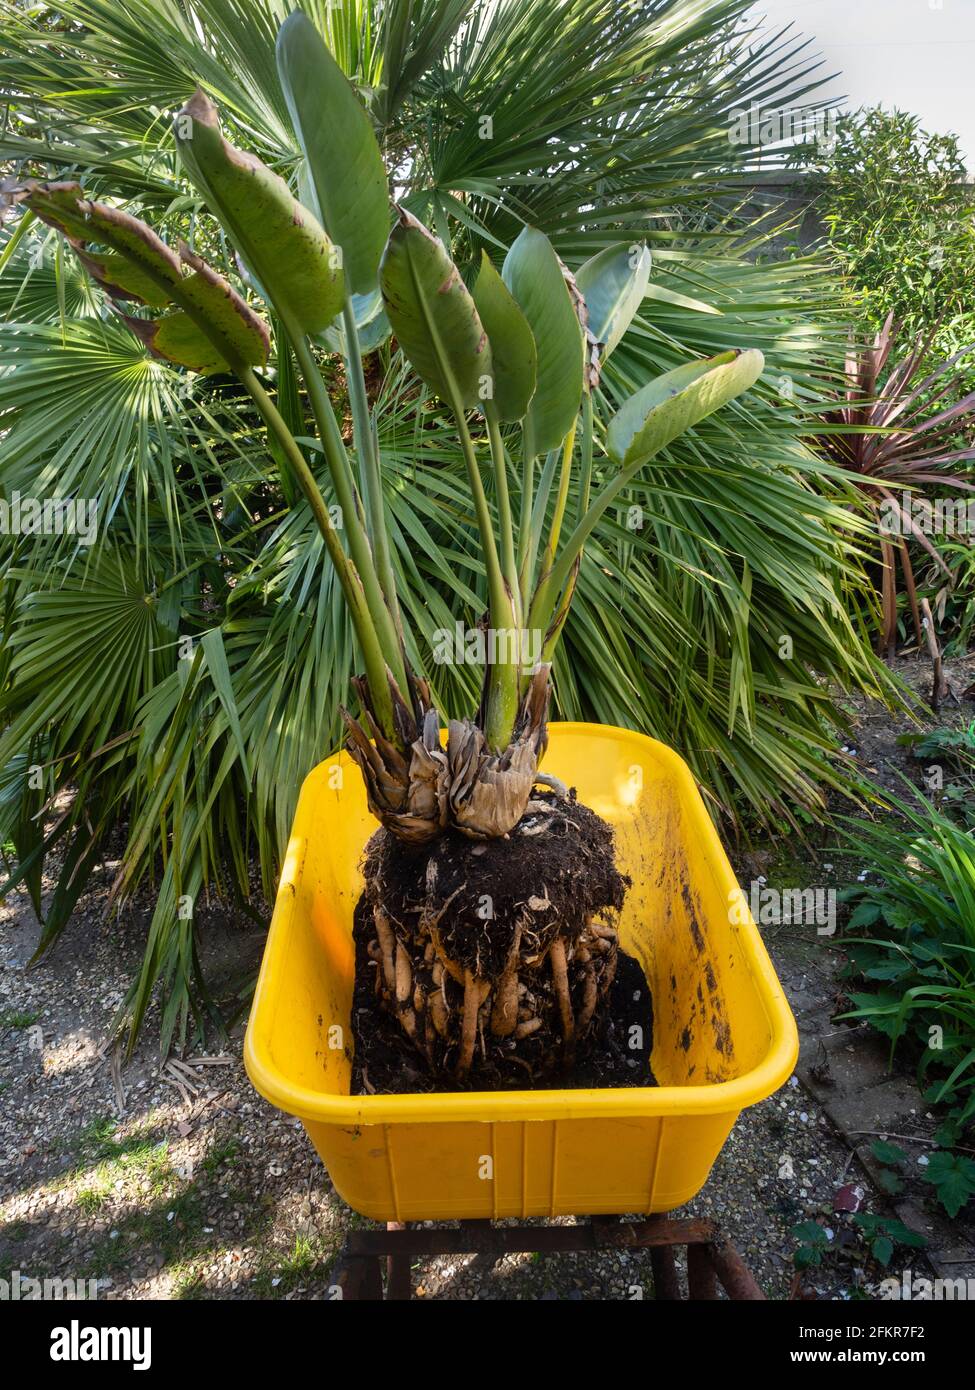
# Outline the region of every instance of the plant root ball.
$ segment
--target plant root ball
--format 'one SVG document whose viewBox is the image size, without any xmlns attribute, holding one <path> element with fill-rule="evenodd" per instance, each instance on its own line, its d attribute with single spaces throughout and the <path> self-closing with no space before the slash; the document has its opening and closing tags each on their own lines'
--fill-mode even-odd
<svg viewBox="0 0 975 1390">
<path fill-rule="evenodd" d="M 479 1075 L 490 1085 L 516 1072 L 527 1083 L 567 1072 L 599 1018 L 617 969 L 618 937 L 615 924 L 628 885 L 615 866 L 611 828 L 572 796 L 539 794 L 510 836 L 483 843 L 451 831 L 430 845 L 411 847 L 383 828 L 369 841 L 364 868 L 366 885 L 357 915 L 358 931 L 365 931 L 372 995 L 399 1025 L 404 1045 L 418 1054 L 434 1077 L 473 1085 Z"/>
</svg>

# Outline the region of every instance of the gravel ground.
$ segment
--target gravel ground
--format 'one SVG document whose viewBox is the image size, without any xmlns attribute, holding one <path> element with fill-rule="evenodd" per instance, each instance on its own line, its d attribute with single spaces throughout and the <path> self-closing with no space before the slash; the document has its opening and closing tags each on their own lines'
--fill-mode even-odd
<svg viewBox="0 0 975 1390">
<path fill-rule="evenodd" d="M 131 1063 L 119 1072 L 108 1043 L 109 1024 L 139 959 L 149 905 L 136 902 L 120 919 L 103 917 L 104 887 L 88 893 L 62 939 L 38 968 L 25 969 L 39 934 L 26 896 L 12 892 L 0 912 L 0 1277 L 97 1279 L 99 1298 L 326 1298 L 332 1266 L 347 1230 L 366 1224 L 338 1198 L 299 1124 L 273 1110 L 251 1090 L 240 1060 L 242 1026 L 235 1027 L 223 1052 L 163 1065 L 151 1039 L 153 1018 Z M 723 1149 L 703 1193 L 681 1213 L 715 1218 L 736 1245 L 769 1297 L 784 1298 L 794 1289 L 795 1225 L 816 1216 L 845 1229 L 847 1218 L 832 1215 L 837 1189 L 870 1180 L 795 1077 L 779 1094 L 744 1113 Z M 418 1261 L 413 1268 L 416 1297 L 441 1299 L 630 1299 L 653 1295 L 648 1255 L 609 1251 L 595 1255 L 510 1257 L 495 1264 L 478 1256 Z M 806 1277 L 806 1295 L 828 1298 L 870 1297 L 880 1274 L 850 1230 L 843 1253 Z M 831 958 L 813 943 L 782 934 L 770 944 L 789 997 L 836 991 Z M 225 975 L 257 963 L 263 936 L 252 921 L 216 914 L 205 935 L 210 966 Z M 894 728 L 859 712 L 865 728 L 879 731 L 866 753 L 875 765 L 892 753 Z M 867 1208 L 883 1211 L 883 1199 L 870 1192 Z"/>
</svg>

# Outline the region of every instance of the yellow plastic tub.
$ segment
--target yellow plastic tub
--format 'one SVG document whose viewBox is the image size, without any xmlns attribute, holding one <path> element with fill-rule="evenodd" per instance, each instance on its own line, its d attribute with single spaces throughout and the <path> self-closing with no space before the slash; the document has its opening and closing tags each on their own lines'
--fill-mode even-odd
<svg viewBox="0 0 975 1390">
<path fill-rule="evenodd" d="M 314 768 L 302 788 L 245 1041 L 245 1064 L 254 1087 L 278 1108 L 301 1118 L 340 1195 L 358 1212 L 380 1221 L 660 1212 L 678 1207 L 699 1192 L 740 1110 L 770 1095 L 788 1078 L 799 1046 L 793 1017 L 690 772 L 675 752 L 644 736 L 602 725 L 553 723 L 545 767 L 578 790 L 579 798 L 615 827 L 619 867 L 633 879 L 621 920 L 621 944 L 640 961 L 652 989 L 655 1019 L 652 1065 L 659 1087 L 440 1094 L 350 1096 L 353 909 L 361 889 L 360 854 L 377 825 L 368 813 L 360 775 L 344 753 Z"/>
</svg>

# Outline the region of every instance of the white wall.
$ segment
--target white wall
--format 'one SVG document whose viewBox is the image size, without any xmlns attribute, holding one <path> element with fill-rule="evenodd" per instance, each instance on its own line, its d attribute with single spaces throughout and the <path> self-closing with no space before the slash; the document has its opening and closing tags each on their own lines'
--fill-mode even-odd
<svg viewBox="0 0 975 1390">
<path fill-rule="evenodd" d="M 917 113 L 927 130 L 958 133 L 970 173 L 975 171 L 975 0 L 766 0 L 753 6 L 754 17 L 765 16 L 768 27 L 774 31 L 789 23 L 816 42 L 812 46 L 825 58 L 824 74 L 841 70 L 841 76 L 828 86 L 829 95 L 845 95 L 844 108 L 878 104 Z"/>
</svg>

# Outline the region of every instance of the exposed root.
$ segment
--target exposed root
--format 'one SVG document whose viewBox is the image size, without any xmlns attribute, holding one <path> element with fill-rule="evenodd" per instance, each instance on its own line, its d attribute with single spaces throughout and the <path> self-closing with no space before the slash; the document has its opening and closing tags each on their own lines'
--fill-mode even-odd
<svg viewBox="0 0 975 1390">
<path fill-rule="evenodd" d="M 561 1019 L 563 1037 L 567 1055 L 571 1050 L 575 1035 L 575 1024 L 570 997 L 565 945 L 561 939 L 556 939 L 550 948 L 549 955 L 553 980 Z"/>
<path fill-rule="evenodd" d="M 408 953 L 405 947 L 401 941 L 397 941 L 395 957 L 395 992 L 397 1005 L 401 1007 L 406 1004 L 411 992 L 412 982 L 412 970 Z"/>
<path fill-rule="evenodd" d="M 569 792 L 565 783 L 551 774 L 543 773 L 539 771 L 535 775 L 535 783 L 547 787 L 551 790 L 562 800 L 568 800 L 569 796 Z"/>
<path fill-rule="evenodd" d="M 471 1065 L 478 1029 L 478 1017 L 481 1006 L 490 992 L 490 982 L 486 980 L 478 980 L 467 970 L 465 981 L 460 1050 L 455 1070 L 457 1077 L 461 1079 L 467 1075 Z"/>
<path fill-rule="evenodd" d="M 461 1081 L 470 1073 L 478 1054 L 485 1061 L 500 1048 L 506 1060 L 514 1060 L 512 1049 L 531 1040 L 531 1054 L 517 1058 L 534 1076 L 545 1076 L 571 1068 L 579 1041 L 586 1038 L 615 977 L 618 954 L 617 940 L 595 935 L 590 923 L 575 942 L 557 935 L 543 952 L 535 949 L 535 935 L 517 931 L 502 975 L 493 981 L 441 955 L 442 947 L 417 933 L 407 942 L 397 934 L 391 951 L 377 937 L 367 944 L 367 956 L 375 972 L 376 991 L 386 1008 L 436 1072 L 449 1073 Z M 372 915 L 377 930 L 393 932 L 388 918 L 382 913 Z M 392 985 L 380 964 L 393 960 Z"/>
<path fill-rule="evenodd" d="M 518 1014 L 519 985 L 518 967 L 522 928 L 519 923 L 505 970 L 496 988 L 491 1018 L 491 1028 L 494 1035 L 501 1038 L 507 1037 L 516 1030 Z"/>
<path fill-rule="evenodd" d="M 395 938 L 387 918 L 378 905 L 374 907 L 373 914 L 381 956 L 384 979 L 388 990 L 394 991 L 396 984 L 395 959 Z"/>
<path fill-rule="evenodd" d="M 588 1028 L 593 1016 L 599 995 L 596 973 L 587 950 L 583 962 L 583 971 L 582 1002 L 576 1022 L 576 1026 L 580 1034 L 584 1034 Z M 611 980 L 603 987 L 607 989 Z"/>
<path fill-rule="evenodd" d="M 514 1033 L 515 1039 L 520 1041 L 538 1031 L 542 1026 L 542 1019 L 536 1016 L 517 1025 Z"/>
</svg>

